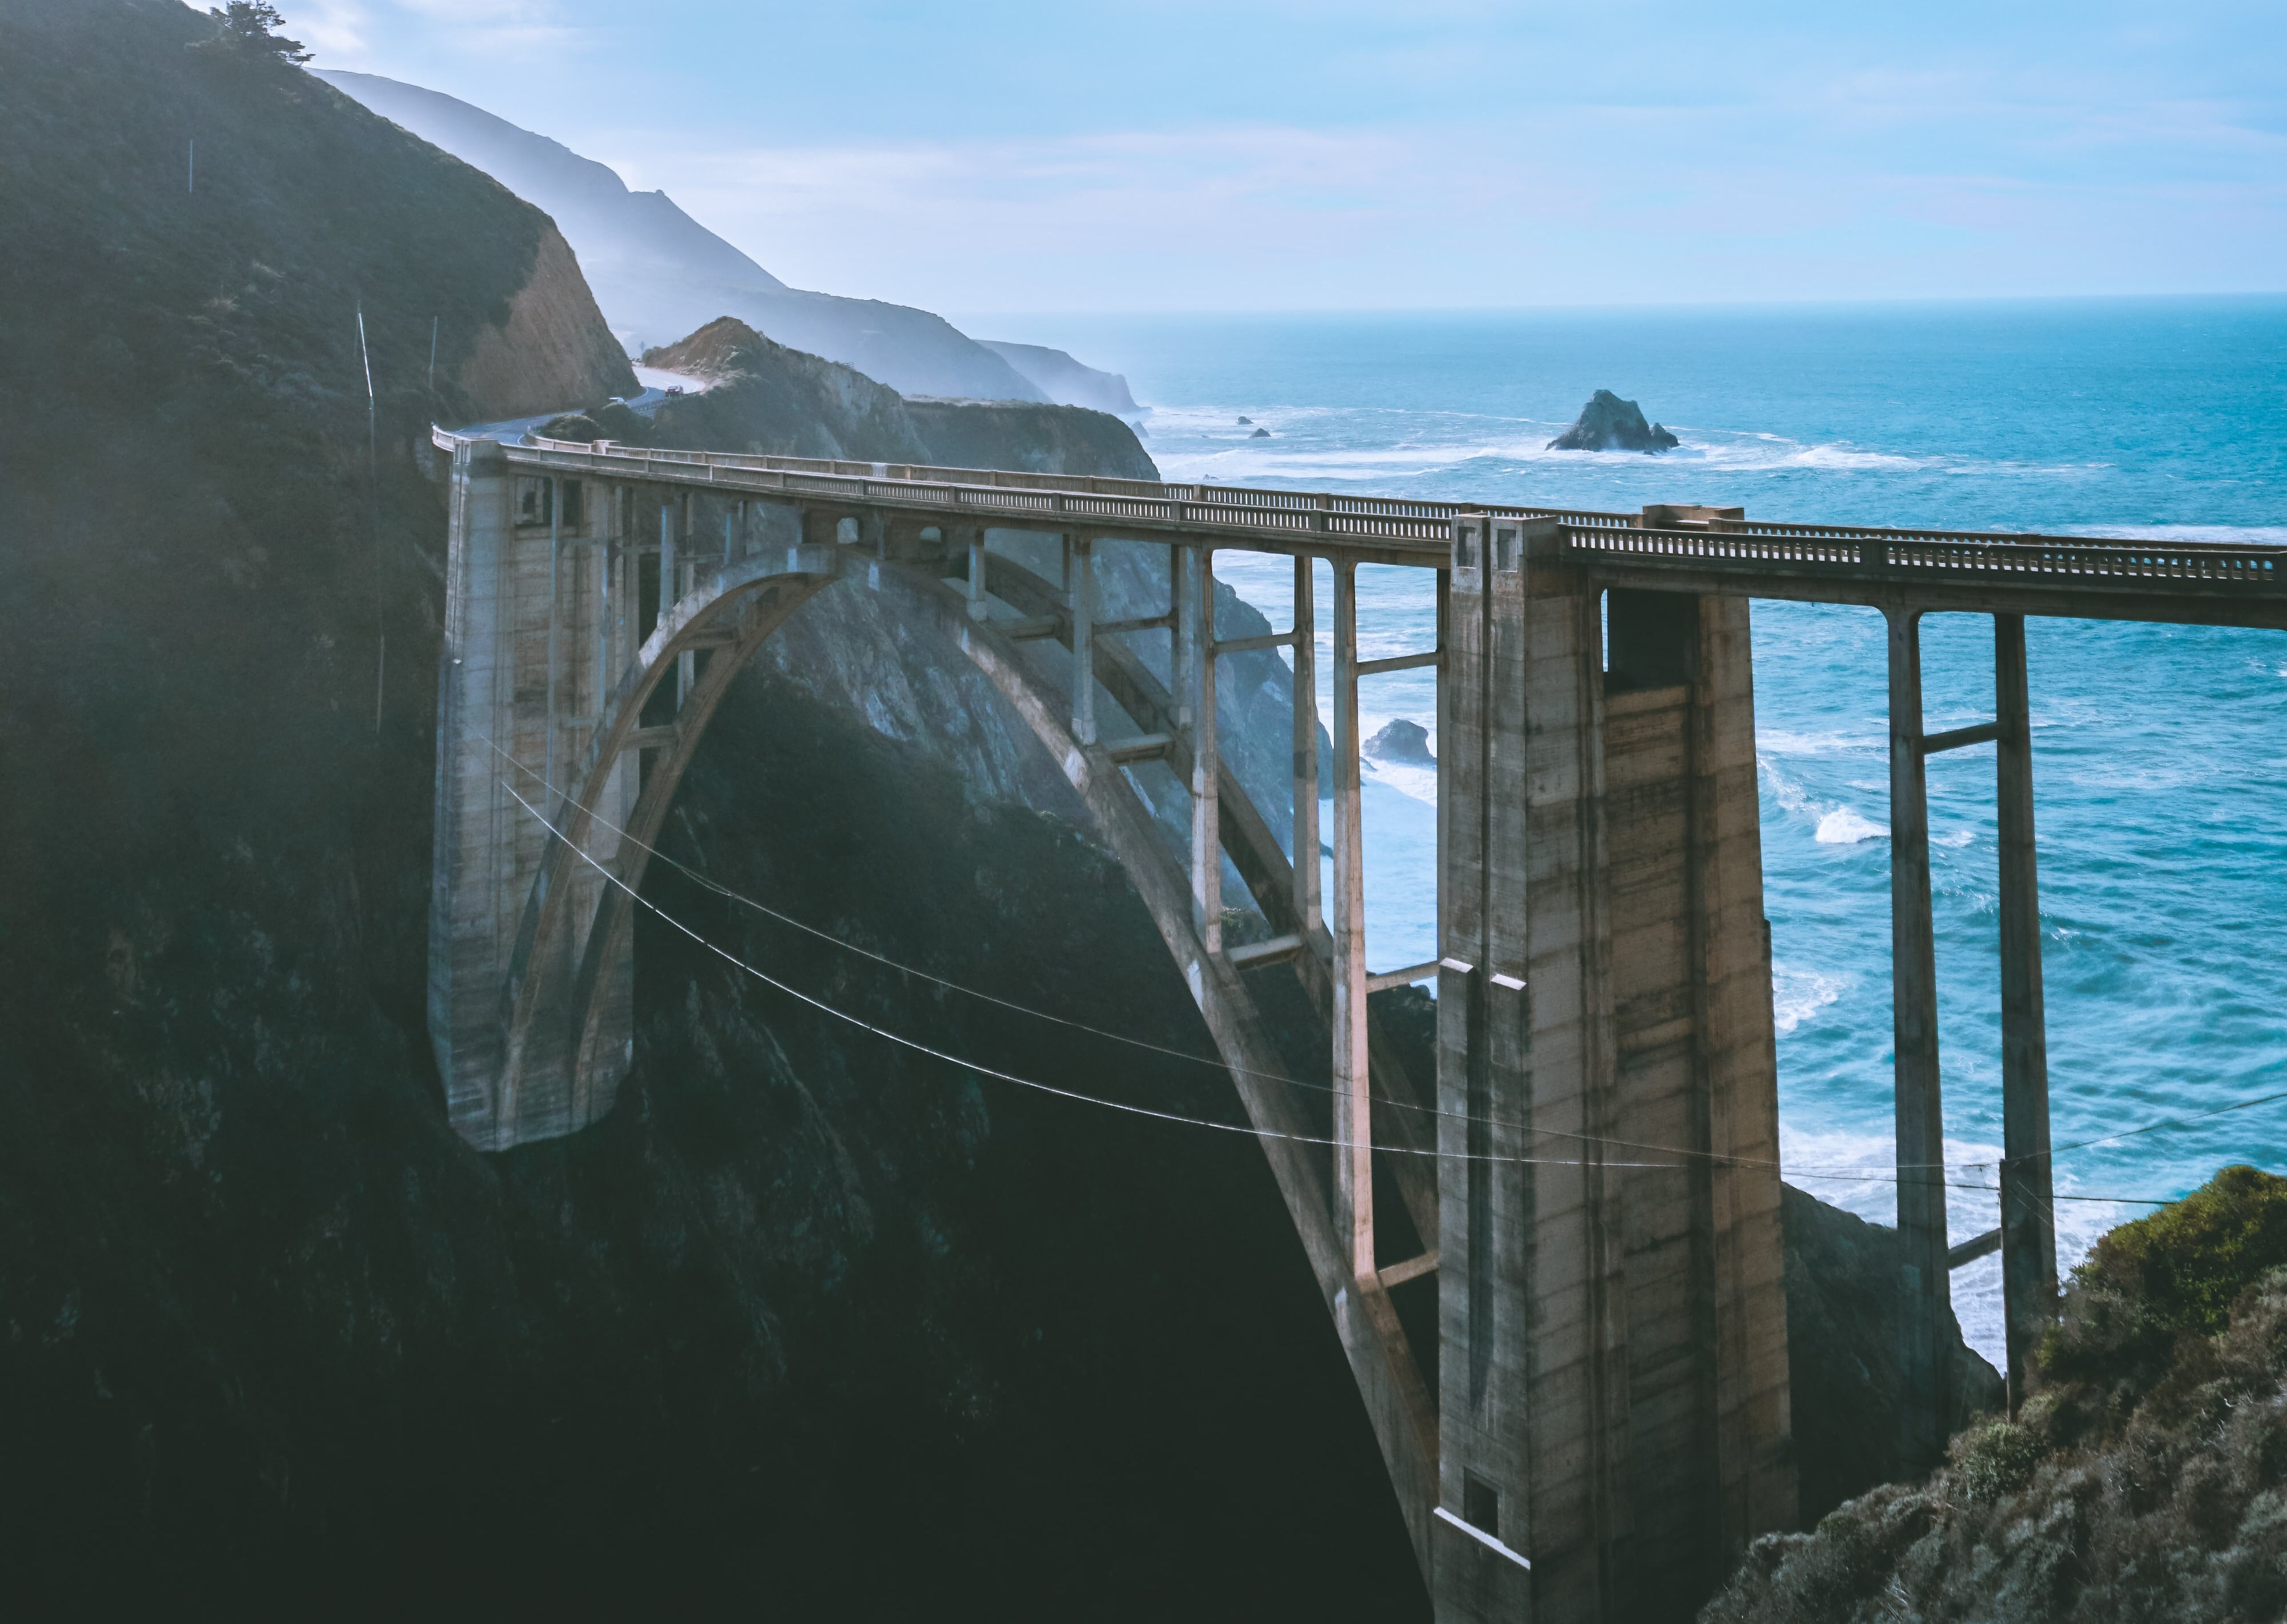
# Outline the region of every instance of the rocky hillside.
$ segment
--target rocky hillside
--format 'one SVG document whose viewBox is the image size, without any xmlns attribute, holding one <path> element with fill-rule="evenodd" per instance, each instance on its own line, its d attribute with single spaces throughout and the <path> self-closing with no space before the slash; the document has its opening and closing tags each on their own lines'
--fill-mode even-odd
<svg viewBox="0 0 2287 1624">
<path fill-rule="evenodd" d="M 0 438 L 0 1613 L 563 1611 L 1144 1617 L 1304 1607 L 1326 1619 L 1419 1617 L 1418 1580 L 1346 1368 L 1257 1149 L 1240 1137 L 1144 1128 L 869 1045 L 645 928 L 635 1070 L 611 1119 L 571 1140 L 480 1157 L 446 1129 L 422 1026 L 443 507 L 410 454 L 427 418 L 428 314 L 440 314 L 439 411 L 475 417 L 524 401 L 466 380 L 484 327 L 510 331 L 548 229 L 526 206 L 283 64 L 192 50 L 209 25 L 173 0 L 0 0 L 2 386 L 26 407 Z M 675 855 L 735 888 L 923 967 L 1191 1052 L 1211 1052 L 1183 988 L 1120 872 L 1065 827 L 987 792 L 1006 763 L 969 758 L 969 733 L 899 739 L 763 666 L 726 705 L 669 825 Z M 1092 1046 L 914 989 L 662 879 L 661 899 L 754 962 L 980 1060 L 1207 1115 L 1235 1108 L 1215 1068 Z M 380 396 L 377 486 L 370 482 L 354 312 L 362 296 Z M 553 403 L 627 391 L 629 383 L 508 374 Z M 199 191 L 180 186 L 183 130 L 198 132 Z M 930 704 L 962 703 L 933 665 Z M 389 659 L 376 729 L 377 628 Z"/>
<path fill-rule="evenodd" d="M 1159 474 L 1128 423 L 1106 413 L 1076 406 L 1038 407 L 1015 404 L 911 400 L 907 408 L 938 465 L 966 468 L 1007 467 L 1028 472 L 1059 473 L 1092 470 L 1129 478 L 1156 480 Z M 1019 459 L 1013 462 L 991 461 L 1017 447 Z"/>
<path fill-rule="evenodd" d="M 647 424 L 625 414 L 611 418 L 610 438 L 664 446 L 865 461 L 928 461 L 933 459 L 900 394 L 851 368 L 776 344 L 732 317 L 712 321 L 679 343 L 645 352 L 645 364 L 708 380 L 712 388 L 663 402 Z M 583 438 L 573 427 L 568 438 Z"/>
<path fill-rule="evenodd" d="M 170 0 L 1 0 L 0 105 L 9 122 L 0 197 L 0 366 L 10 378 L 35 380 L 42 408 L 22 431 L 36 438 L 81 409 L 146 411 L 162 422 L 174 398 L 218 379 L 244 392 L 246 410 L 365 408 L 357 319 L 362 307 L 376 386 L 392 422 L 510 415 L 632 385 L 632 376 L 550 223 L 483 176 L 400 130 L 298 70 L 233 51 L 192 48 L 213 26 Z M 428 382 L 433 323 L 436 387 Z"/>
<path fill-rule="evenodd" d="M 1027 402 L 1060 398 L 1032 383 L 1023 371 L 931 312 L 882 302 L 790 288 L 736 248 L 691 218 L 662 192 L 632 193 L 612 169 L 447 95 L 375 75 L 328 70 L 320 75 L 376 112 L 483 170 L 550 214 L 568 237 L 614 329 L 647 345 L 688 330 L 727 311 L 792 349 L 830 358 L 908 393 Z M 558 406 L 582 397 L 567 394 L 549 404 Z"/>
<path fill-rule="evenodd" d="M 1872 1224 L 1790 1186 L 1784 1187 L 1781 1211 L 1785 1242 L 1791 1384 L 1800 1517 L 1808 1526 L 1850 1496 L 1907 1475 L 1900 1454 L 1899 1313 L 1895 1289 L 1898 1249 L 1895 1229 Z M 1951 1432 L 2006 1408 L 2006 1384 L 1997 1370 L 1961 1340 L 1958 1324 L 1948 1324 L 1955 1408 L 1946 1430 Z"/>
<path fill-rule="evenodd" d="M 851 367 L 775 343 L 734 317 L 721 317 L 676 343 L 645 351 L 645 364 L 708 381 L 710 388 L 667 399 L 648 416 L 608 403 L 550 421 L 542 431 L 557 438 L 609 438 L 635 445 L 983 469 L 993 468 L 1157 480 L 1158 472 L 1128 424 L 1106 414 L 1072 406 L 908 398 Z"/>
<path fill-rule="evenodd" d="M 2112 1232 L 2072 1274 L 2060 1325 L 2041 1351 L 2042 1384 L 2014 1423 L 1989 1420 L 1956 1435 L 1947 1465 L 1923 1483 L 1887 1485 L 1840 1506 L 1808 1534 L 1766 1539 L 1703 1617 L 1708 1624 L 1871 1624 L 1881 1620 L 2007 1620 L 2014 1624 L 2108 1624 L 2114 1620 L 2270 1621 L 2287 1614 L 2287 1179 L 2235 1166 L 2178 1204 Z"/>
</svg>

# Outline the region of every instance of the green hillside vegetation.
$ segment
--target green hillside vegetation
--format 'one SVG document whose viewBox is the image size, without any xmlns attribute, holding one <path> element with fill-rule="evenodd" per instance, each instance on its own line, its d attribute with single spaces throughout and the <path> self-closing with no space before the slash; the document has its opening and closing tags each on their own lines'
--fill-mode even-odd
<svg viewBox="0 0 2287 1624">
<path fill-rule="evenodd" d="M 1841 1624 L 1845 1621 L 1992 1620 L 2060 1624 L 2122 1620 L 2271 1620 L 2287 1614 L 2287 1179 L 2236 1165 L 2185 1200 L 2111 1232 L 2072 1275 L 2058 1327 L 2042 1349 L 2043 1384 L 2014 1422 L 1987 1421 L 1956 1435 L 1946 1464 L 1924 1484 L 1882 1486 L 1832 1511 L 1812 1533 L 1761 1541 L 1729 1589 L 1705 1610 L 1705 1624 Z"/>
</svg>

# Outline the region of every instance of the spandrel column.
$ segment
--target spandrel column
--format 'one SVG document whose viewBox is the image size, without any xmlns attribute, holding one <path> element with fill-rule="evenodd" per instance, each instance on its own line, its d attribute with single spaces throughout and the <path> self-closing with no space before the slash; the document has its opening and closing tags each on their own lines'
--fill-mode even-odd
<svg viewBox="0 0 2287 1624">
<path fill-rule="evenodd" d="M 1890 720 L 1890 799 L 1893 935 L 1895 1110 L 1899 1265 L 1902 1459 L 1909 1471 L 1935 1465 L 1943 1445 L 1951 1401 L 1949 1369 L 1941 1339 L 1951 1299 L 1938 1032 L 1918 610 L 1887 610 Z"/>
</svg>

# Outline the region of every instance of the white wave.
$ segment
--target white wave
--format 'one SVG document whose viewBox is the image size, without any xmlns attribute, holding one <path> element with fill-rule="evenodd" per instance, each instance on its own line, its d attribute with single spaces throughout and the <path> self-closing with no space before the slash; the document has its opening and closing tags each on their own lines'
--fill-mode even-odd
<svg viewBox="0 0 2287 1624">
<path fill-rule="evenodd" d="M 1437 799 L 1437 775 L 1435 768 L 1364 759 L 1361 765 L 1381 782 L 1412 799 L 1434 808 Z"/>
<path fill-rule="evenodd" d="M 1856 844 L 1871 839 L 1887 838 L 1889 832 L 1887 826 L 1874 823 L 1847 806 L 1834 808 L 1821 817 L 1814 837 L 1821 844 Z"/>
<path fill-rule="evenodd" d="M 1774 799 L 1783 809 L 1798 814 L 1812 814 L 1817 810 L 1817 805 L 1800 783 L 1780 770 L 1759 749 L 1757 760 L 1759 770 L 1763 779 L 1769 786 Z"/>
<path fill-rule="evenodd" d="M 1166 477 L 1226 482 L 1405 479 L 1453 469 L 1472 462 L 1640 467 L 1649 462 L 1642 453 L 1554 451 L 1549 445 L 1569 424 L 1458 412 L 1394 407 L 1223 406 L 1159 407 L 1154 416 L 1154 456 Z M 1951 454 L 1910 455 L 1840 440 L 1806 443 L 1771 432 L 1669 426 L 1682 442 L 1658 460 L 1707 471 L 1764 472 L 1988 474 L 2070 477 L 2110 466 L 2101 462 L 2052 464 L 1984 460 Z M 2206 540 L 2197 527 L 2156 527 L 2145 532 Z M 2214 539 L 2257 539 L 2257 532 L 2244 532 Z"/>
<path fill-rule="evenodd" d="M 1823 844 L 1855 844 L 1869 839 L 1887 838 L 1887 826 L 1874 823 L 1847 805 L 1816 799 L 1759 751 L 1757 760 L 1760 776 L 1769 786 L 1773 799 L 1782 809 L 1815 823 L 1815 840 Z"/>
<path fill-rule="evenodd" d="M 1807 1019 L 1840 999 L 1847 980 L 1842 975 L 1803 969 L 1776 958 L 1772 965 L 1775 1029 L 1781 1037 L 1792 1033 Z"/>
<path fill-rule="evenodd" d="M 1833 730 L 1814 733 L 1797 732 L 1781 729 L 1757 729 L 1756 748 L 1776 754 L 1792 756 L 1811 756 L 1881 750 L 1887 746 L 1887 737 L 1866 730 Z"/>
<path fill-rule="evenodd" d="M 1963 848 L 1972 844 L 1975 838 L 1975 832 L 1967 828 L 1935 833 L 1931 837 L 1932 845 L 1951 848 Z"/>
</svg>

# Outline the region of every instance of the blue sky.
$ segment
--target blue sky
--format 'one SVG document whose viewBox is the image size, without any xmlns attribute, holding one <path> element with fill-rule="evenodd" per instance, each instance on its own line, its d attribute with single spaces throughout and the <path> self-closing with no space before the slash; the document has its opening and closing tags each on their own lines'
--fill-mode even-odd
<svg viewBox="0 0 2287 1624">
<path fill-rule="evenodd" d="M 2278 290 L 2287 288 L 2287 5 L 2176 0 L 2172 4 L 1691 4 L 1255 3 L 807 4 L 695 0 L 280 0 L 320 65 L 376 72 L 449 92 L 613 165 L 634 186 L 662 189 L 792 284 L 953 311 L 1362 309 Z"/>
</svg>

